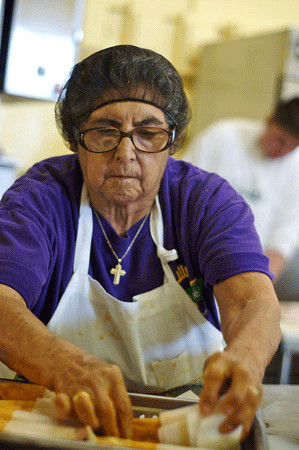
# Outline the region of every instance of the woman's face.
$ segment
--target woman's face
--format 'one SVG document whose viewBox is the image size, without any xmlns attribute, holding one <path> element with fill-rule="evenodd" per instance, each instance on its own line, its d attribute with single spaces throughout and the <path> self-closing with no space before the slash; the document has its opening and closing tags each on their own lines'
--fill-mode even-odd
<svg viewBox="0 0 299 450">
<path fill-rule="evenodd" d="M 78 144 L 78 153 L 83 175 L 92 203 L 100 205 L 102 201 L 107 205 L 115 205 L 124 206 L 130 203 L 135 203 L 136 207 L 152 203 L 159 189 L 161 179 L 171 150 L 168 149 L 159 153 L 144 153 L 135 148 L 130 138 L 124 137 L 116 148 L 105 153 L 90 153 Z M 87 121 L 81 126 L 81 130 L 97 127 L 112 127 L 127 132 L 139 126 L 155 127 L 169 129 L 164 113 L 158 107 L 140 102 L 132 102 L 128 101 L 114 103 L 101 107 L 91 113 Z"/>
</svg>

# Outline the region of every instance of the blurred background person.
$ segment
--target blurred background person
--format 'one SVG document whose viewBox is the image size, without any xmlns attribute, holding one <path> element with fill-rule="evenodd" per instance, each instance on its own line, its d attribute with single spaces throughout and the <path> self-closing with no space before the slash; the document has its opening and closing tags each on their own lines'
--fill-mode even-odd
<svg viewBox="0 0 299 450">
<path fill-rule="evenodd" d="M 260 237 L 263 248 L 270 260 L 270 268 L 277 279 L 282 272 L 287 261 L 294 253 L 298 245 L 299 229 L 299 97 L 295 97 L 290 100 L 279 102 L 272 113 L 264 122 L 243 118 L 234 118 L 218 121 L 196 136 L 183 154 L 182 158 L 205 170 L 216 173 L 227 179 L 249 204 L 255 216 L 255 224 Z"/>
</svg>

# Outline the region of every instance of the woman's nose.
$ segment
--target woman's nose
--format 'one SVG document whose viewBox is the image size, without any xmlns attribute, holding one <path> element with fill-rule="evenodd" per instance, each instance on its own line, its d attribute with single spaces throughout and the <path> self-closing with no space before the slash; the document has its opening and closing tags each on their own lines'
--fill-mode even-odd
<svg viewBox="0 0 299 450">
<path fill-rule="evenodd" d="M 115 150 L 115 156 L 117 159 L 126 160 L 132 160 L 136 159 L 136 150 L 134 145 L 130 137 L 127 136 L 123 136 Z"/>
</svg>

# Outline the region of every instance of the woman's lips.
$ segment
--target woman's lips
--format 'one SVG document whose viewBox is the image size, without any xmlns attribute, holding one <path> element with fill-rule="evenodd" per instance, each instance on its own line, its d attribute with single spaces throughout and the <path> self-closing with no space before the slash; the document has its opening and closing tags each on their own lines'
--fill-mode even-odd
<svg viewBox="0 0 299 450">
<path fill-rule="evenodd" d="M 133 174 L 113 174 L 109 176 L 109 178 L 120 179 L 120 180 L 135 179 L 139 179 L 139 177 L 137 175 Z"/>
</svg>

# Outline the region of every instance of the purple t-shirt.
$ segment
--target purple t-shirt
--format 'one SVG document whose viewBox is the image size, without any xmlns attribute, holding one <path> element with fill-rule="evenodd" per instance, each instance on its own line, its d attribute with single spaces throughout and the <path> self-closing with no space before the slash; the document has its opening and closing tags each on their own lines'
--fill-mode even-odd
<svg viewBox="0 0 299 450">
<path fill-rule="evenodd" d="M 201 170 L 185 162 L 170 157 L 160 186 L 159 195 L 164 227 L 164 248 L 177 250 L 179 259 L 170 263 L 176 279 L 198 305 L 199 309 L 215 326 L 220 327 L 212 289 L 214 284 L 239 273 L 251 271 L 263 272 L 271 277 L 268 267 L 268 258 L 263 255 L 261 245 L 253 224 L 253 216 L 247 204 L 221 177 Z M 36 164 L 5 193 L 0 204 L 0 282 L 10 286 L 22 295 L 30 309 L 46 325 L 52 316 L 73 272 L 74 253 L 78 222 L 80 201 L 83 179 L 77 155 L 72 154 L 48 159 Z M 119 285 L 114 285 L 110 269 L 115 266 L 116 260 L 108 246 L 93 212 L 93 232 L 89 272 L 110 294 L 122 301 L 131 301 L 133 296 L 153 289 L 163 284 L 163 271 L 150 235 L 148 218 L 138 237 L 121 264 L 127 275 L 122 277 Z M 128 247 L 142 220 L 134 225 L 128 232 L 126 237 L 119 237 L 107 221 L 101 218 L 104 228 L 117 255 L 122 256 Z"/>
</svg>

